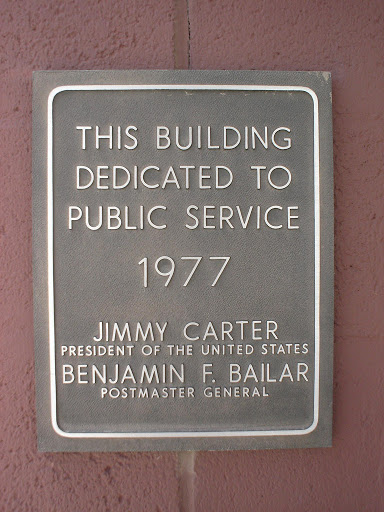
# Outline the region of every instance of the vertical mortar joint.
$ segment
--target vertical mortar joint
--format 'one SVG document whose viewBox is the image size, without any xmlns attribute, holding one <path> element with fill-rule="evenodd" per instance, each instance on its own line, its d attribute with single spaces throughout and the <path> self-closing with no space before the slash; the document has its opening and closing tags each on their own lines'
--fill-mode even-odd
<svg viewBox="0 0 384 512">
<path fill-rule="evenodd" d="M 180 512 L 195 512 L 195 480 L 196 476 L 195 469 L 195 459 L 196 451 L 187 451 L 185 452 L 179 452 L 178 457 L 179 485 L 179 508 Z"/>
<path fill-rule="evenodd" d="M 190 17 L 189 6 L 189 0 L 186 0 L 186 11 L 187 17 L 188 37 L 188 44 L 187 48 L 188 54 L 188 69 L 191 69 L 191 57 L 190 52 L 191 32 Z"/>
<path fill-rule="evenodd" d="M 188 0 L 174 0 L 173 5 L 173 51 L 174 69 L 189 69 L 190 65 L 190 49 L 189 51 L 190 42 L 189 7 Z"/>
</svg>

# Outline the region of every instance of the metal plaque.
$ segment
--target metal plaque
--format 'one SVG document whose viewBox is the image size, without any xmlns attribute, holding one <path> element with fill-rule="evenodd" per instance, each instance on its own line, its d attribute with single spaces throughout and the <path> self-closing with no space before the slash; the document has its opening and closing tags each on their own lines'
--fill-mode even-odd
<svg viewBox="0 0 384 512">
<path fill-rule="evenodd" d="M 96 451 L 283 448 L 331 445 L 332 405 L 333 286 L 333 202 L 331 83 L 329 72 L 201 71 L 44 71 L 34 73 L 33 130 L 34 287 L 37 406 L 39 449 L 46 451 Z"/>
</svg>

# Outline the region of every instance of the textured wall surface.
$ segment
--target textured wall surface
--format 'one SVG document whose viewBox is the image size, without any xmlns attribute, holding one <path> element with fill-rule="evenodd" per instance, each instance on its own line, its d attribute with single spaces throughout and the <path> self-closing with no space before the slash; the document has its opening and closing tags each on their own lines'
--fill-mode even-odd
<svg viewBox="0 0 384 512">
<path fill-rule="evenodd" d="M 384 295 L 384 113 L 384 3 L 380 0 L 332 0 L 316 2 L 272 0 L 116 0 L 112 1 L 71 0 L 0 0 L 0 67 L 2 80 L 0 102 L 0 255 L 0 511 L 119 511 L 142 512 L 309 511 L 384 511 Z M 122 454 L 38 454 L 36 448 L 34 397 L 31 252 L 31 72 L 36 69 L 85 69 L 186 68 L 197 69 L 244 69 L 327 70 L 333 73 L 335 175 L 336 296 L 335 319 L 334 445 L 331 449 L 249 452 Z"/>
</svg>

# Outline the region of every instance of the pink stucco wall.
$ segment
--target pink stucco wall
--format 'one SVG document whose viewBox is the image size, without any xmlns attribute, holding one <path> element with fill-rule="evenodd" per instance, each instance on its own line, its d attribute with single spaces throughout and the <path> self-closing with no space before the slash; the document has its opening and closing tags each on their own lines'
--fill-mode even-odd
<svg viewBox="0 0 384 512">
<path fill-rule="evenodd" d="M 332 0 L 315 2 L 272 0 L 116 0 L 112 1 L 70 0 L 0 0 L 0 67 L 2 80 L 0 102 L 0 255 L 0 511 L 107 511 L 152 512 L 300 511 L 384 511 L 384 261 L 384 3 L 380 0 Z M 31 253 L 31 72 L 36 69 L 95 69 L 172 68 L 176 67 L 196 69 L 241 69 L 330 70 L 333 76 L 335 177 L 336 270 L 334 416 L 334 447 L 325 449 L 253 452 L 121 454 L 38 454 L 36 448 L 34 396 Z"/>
</svg>

